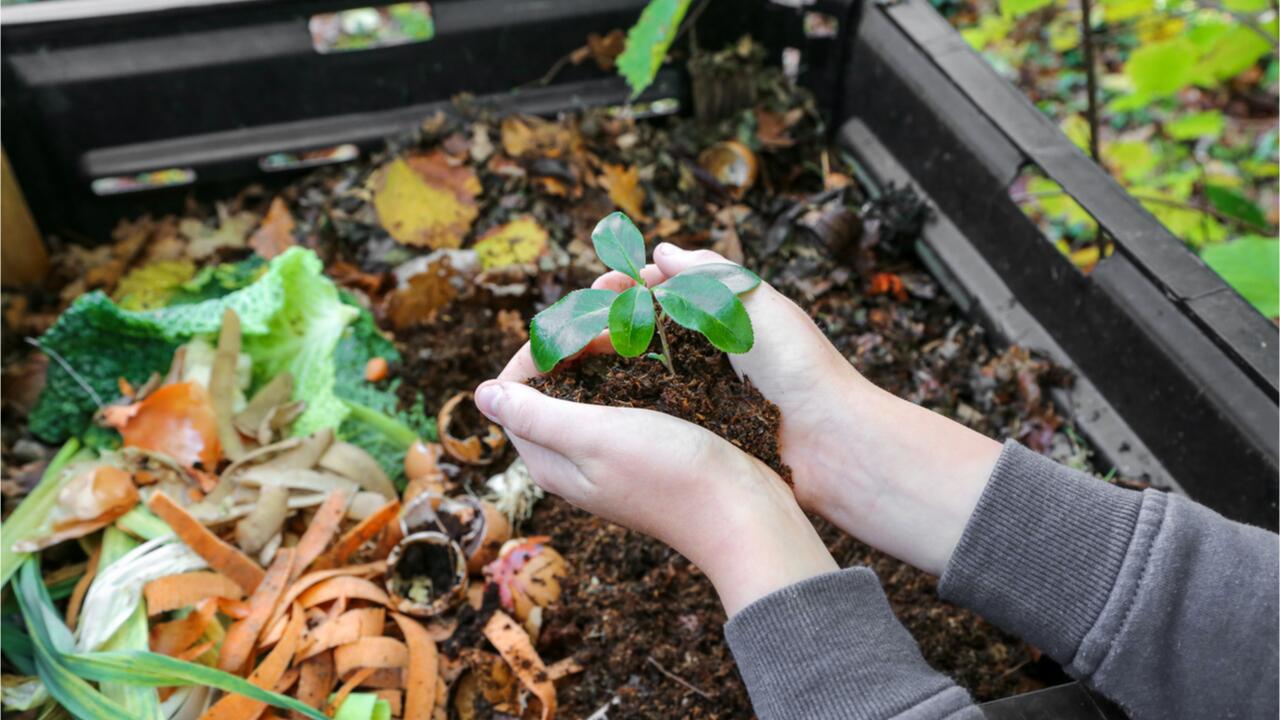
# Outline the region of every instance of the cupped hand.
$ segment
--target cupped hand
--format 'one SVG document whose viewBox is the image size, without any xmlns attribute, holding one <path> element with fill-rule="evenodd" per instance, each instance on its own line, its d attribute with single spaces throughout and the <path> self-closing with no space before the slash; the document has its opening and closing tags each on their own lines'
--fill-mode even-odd
<svg viewBox="0 0 1280 720">
<path fill-rule="evenodd" d="M 547 397 L 523 382 L 536 374 L 527 343 L 515 356 L 498 379 L 485 382 L 476 389 L 476 404 L 487 417 L 504 427 L 539 486 L 592 513 L 654 537 L 672 546 L 701 568 L 714 583 L 729 615 L 772 591 L 838 567 L 777 473 L 716 435 L 691 423 L 654 411 L 582 404 Z"/>
<path fill-rule="evenodd" d="M 780 446 L 782 458 L 792 468 L 795 494 L 801 505 L 868 543 L 929 572 L 940 574 L 958 541 L 999 454 L 1001 445 L 952 421 L 881 390 L 855 370 L 802 309 L 765 282 L 741 297 L 753 325 L 755 343 L 750 352 L 728 356 L 736 372 L 748 378 L 781 412 Z M 642 277 L 650 287 L 696 265 L 729 262 L 710 250 L 686 251 L 665 242 L 653 250 L 654 263 L 643 269 Z M 595 282 L 594 287 L 621 291 L 635 282 L 620 272 L 608 272 Z"/>
</svg>

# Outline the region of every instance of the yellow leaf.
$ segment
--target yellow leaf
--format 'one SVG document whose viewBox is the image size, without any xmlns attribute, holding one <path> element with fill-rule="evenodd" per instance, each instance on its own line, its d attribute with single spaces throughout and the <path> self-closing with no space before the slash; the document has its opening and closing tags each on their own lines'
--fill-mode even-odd
<svg viewBox="0 0 1280 720">
<path fill-rule="evenodd" d="M 196 271 L 194 262 L 187 260 L 162 260 L 134 269 L 119 282 L 111 298 L 126 310 L 150 310 L 164 307 L 179 286 L 193 278 Z"/>
<path fill-rule="evenodd" d="M 546 230 L 531 216 L 522 216 L 503 225 L 490 229 L 474 245 L 483 269 L 487 270 L 492 268 L 531 263 L 545 251 L 549 236 Z"/>
<path fill-rule="evenodd" d="M 379 170 L 372 179 L 375 209 L 383 226 L 394 239 L 406 245 L 427 246 L 434 249 L 460 247 L 478 213 L 475 200 L 481 189 L 479 181 L 469 166 L 452 166 L 447 155 L 438 150 L 427 154 L 396 159 Z"/>
<path fill-rule="evenodd" d="M 566 154 L 572 150 L 574 143 L 574 131 L 563 122 L 550 122 L 534 117 L 510 116 L 503 120 L 501 126 L 501 140 L 504 152 L 509 156 L 515 158 L 528 156 L 557 157 Z"/>
<path fill-rule="evenodd" d="M 644 190 L 639 184 L 639 169 L 634 166 L 628 167 L 623 165 L 605 164 L 603 174 L 600 179 L 602 184 L 608 191 L 609 196 L 616 206 L 634 219 L 641 220 L 645 218 L 643 207 L 645 196 Z"/>
</svg>

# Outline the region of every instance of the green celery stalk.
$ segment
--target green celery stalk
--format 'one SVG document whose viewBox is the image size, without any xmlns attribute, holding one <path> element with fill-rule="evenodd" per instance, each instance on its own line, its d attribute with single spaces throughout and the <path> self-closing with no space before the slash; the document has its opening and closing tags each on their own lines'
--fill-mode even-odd
<svg viewBox="0 0 1280 720">
<path fill-rule="evenodd" d="M 115 521 L 116 527 L 132 535 L 145 541 L 172 534 L 172 529 L 145 506 L 140 503 Z"/>
<path fill-rule="evenodd" d="M 164 720 L 157 691 L 154 687 L 126 682 L 100 682 L 100 690 L 105 696 L 125 706 L 131 713 L 130 717 L 140 720 Z M 138 605 L 133 613 L 102 647 L 107 651 L 149 650 L 149 629 L 144 598 Z M 104 532 L 99 563 L 100 568 L 104 568 L 115 562 L 140 544 L 116 527 L 108 527 Z"/>
<path fill-rule="evenodd" d="M 5 586 L 15 571 L 22 565 L 29 554 L 16 552 L 12 548 L 13 544 L 29 538 L 39 531 L 55 505 L 58 493 L 71 477 L 60 477 L 61 472 L 81 448 L 76 437 L 68 440 L 50 462 L 39 483 L 0 527 L 0 589 Z"/>
</svg>

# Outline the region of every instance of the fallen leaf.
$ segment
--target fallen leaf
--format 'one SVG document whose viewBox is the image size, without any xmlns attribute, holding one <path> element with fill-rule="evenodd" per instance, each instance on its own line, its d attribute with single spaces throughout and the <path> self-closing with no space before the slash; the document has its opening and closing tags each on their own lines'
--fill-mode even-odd
<svg viewBox="0 0 1280 720">
<path fill-rule="evenodd" d="M 173 295 L 182 284 L 192 279 L 196 273 L 195 263 L 188 259 L 157 261 L 135 268 L 119 281 L 111 298 L 123 308 L 129 310 L 152 310 L 165 307 Z"/>
<path fill-rule="evenodd" d="M 386 301 L 384 314 L 396 330 L 429 323 L 433 321 L 438 311 L 448 305 L 458 293 L 458 288 L 452 283 L 455 273 L 447 256 L 443 256 L 430 264 L 426 270 L 411 277 L 406 286 L 389 294 Z"/>
<path fill-rule="evenodd" d="M 756 136 L 763 147 L 773 149 L 791 147 L 795 142 L 789 133 L 790 128 L 803 117 L 803 110 L 798 107 L 783 114 L 776 113 L 757 107 L 755 113 L 757 123 Z"/>
<path fill-rule="evenodd" d="M 344 287 L 357 289 L 372 297 L 380 295 L 388 277 L 384 274 L 374 274 L 365 272 L 355 265 L 344 260 L 340 260 L 330 264 L 325 271 L 336 283 Z"/>
<path fill-rule="evenodd" d="M 493 268 L 531 263 L 546 250 L 549 234 L 533 217 L 525 215 L 517 218 L 505 224 L 492 228 L 478 239 L 474 248 L 478 254 L 482 268 L 486 270 Z"/>
<path fill-rule="evenodd" d="M 461 245 L 477 215 L 476 198 L 482 190 L 480 183 L 472 169 L 464 165 L 454 166 L 444 152 L 437 150 L 426 154 L 394 159 L 372 176 L 375 209 L 381 224 L 395 240 L 407 245 L 437 248 L 455 248 Z"/>
<path fill-rule="evenodd" d="M 245 246 L 248 235 L 258 223 L 259 219 L 255 213 L 244 211 L 231 213 L 220 206 L 218 211 L 219 223 L 216 228 L 207 225 L 198 220 L 188 218 L 179 222 L 179 233 L 188 239 L 187 256 L 196 259 L 203 259 L 224 248 L 239 248 Z"/>
<path fill-rule="evenodd" d="M 269 260 L 281 254 L 295 244 L 293 233 L 296 225 L 287 205 L 280 197 L 275 197 L 265 218 L 249 240 L 249 245 L 262 257 Z"/>
<path fill-rule="evenodd" d="M 610 198 L 618 208 L 622 210 L 635 220 L 644 220 L 643 206 L 645 198 L 645 192 L 639 184 L 639 168 L 635 166 L 629 166 L 610 164 L 606 163 L 603 168 L 603 173 L 599 179 L 600 183 L 608 192 Z"/>
<path fill-rule="evenodd" d="M 599 68 L 606 71 L 614 71 L 616 64 L 616 59 L 626 47 L 626 35 L 621 29 L 616 29 L 603 36 L 596 33 L 589 33 L 587 43 L 591 56 L 595 61 Z"/>
<path fill-rule="evenodd" d="M 501 126 L 501 140 L 504 152 L 515 159 L 530 156 L 557 157 L 569 153 L 573 147 L 575 139 L 573 130 L 565 123 L 549 122 L 540 118 L 525 116 L 511 116 L 504 119 Z"/>
</svg>

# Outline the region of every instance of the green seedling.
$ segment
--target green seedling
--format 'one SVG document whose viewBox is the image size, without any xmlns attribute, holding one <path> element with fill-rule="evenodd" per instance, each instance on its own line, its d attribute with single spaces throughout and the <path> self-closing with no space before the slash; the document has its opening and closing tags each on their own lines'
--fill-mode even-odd
<svg viewBox="0 0 1280 720">
<path fill-rule="evenodd" d="M 595 251 L 605 265 L 630 277 L 638 283 L 622 292 L 602 289 L 576 289 L 534 317 L 530 327 L 532 355 L 539 371 L 546 372 L 582 349 L 607 328 L 613 348 L 621 357 L 645 356 L 662 362 L 674 376 L 675 372 L 664 324 L 665 318 L 701 334 L 718 349 L 731 353 L 746 353 L 754 343 L 751 321 L 738 296 L 757 288 L 761 278 L 743 267 L 728 263 L 712 263 L 691 268 L 651 288 L 640 273 L 645 264 L 644 235 L 626 215 L 616 211 L 599 222 L 591 234 Z M 648 352 L 656 328 L 662 352 Z"/>
</svg>

